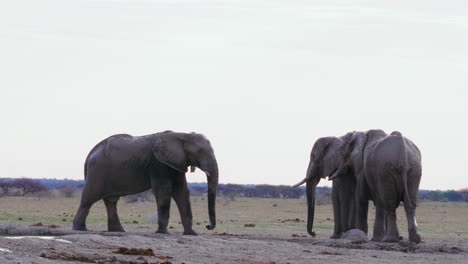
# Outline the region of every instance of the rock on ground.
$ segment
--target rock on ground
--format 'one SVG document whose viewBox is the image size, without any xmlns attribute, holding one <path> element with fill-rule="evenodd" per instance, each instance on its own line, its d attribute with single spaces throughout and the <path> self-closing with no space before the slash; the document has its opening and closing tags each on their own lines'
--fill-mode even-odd
<svg viewBox="0 0 468 264">
<path fill-rule="evenodd" d="M 341 238 L 350 240 L 354 242 L 361 242 L 365 243 L 368 242 L 368 238 L 366 233 L 359 229 L 352 229 L 343 234 Z"/>
</svg>

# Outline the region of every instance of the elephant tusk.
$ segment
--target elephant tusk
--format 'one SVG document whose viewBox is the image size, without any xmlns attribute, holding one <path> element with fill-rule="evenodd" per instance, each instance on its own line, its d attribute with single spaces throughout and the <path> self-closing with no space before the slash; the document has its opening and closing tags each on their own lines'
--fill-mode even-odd
<svg viewBox="0 0 468 264">
<path fill-rule="evenodd" d="M 309 179 L 307 177 L 305 178 L 300 182 L 292 186 L 293 187 L 297 187 L 301 185 L 307 181 Z"/>
<path fill-rule="evenodd" d="M 205 172 L 207 177 L 210 177 L 211 176 L 209 172 Z"/>
<path fill-rule="evenodd" d="M 192 165 L 190 167 L 190 171 L 191 173 L 195 172 L 196 167 Z"/>
<path fill-rule="evenodd" d="M 337 178 L 340 170 L 338 168 L 334 173 L 334 174 L 328 177 L 328 180 L 331 181 Z"/>
<path fill-rule="evenodd" d="M 329 176 L 328 179 L 330 181 L 335 180 L 333 179 L 337 178 L 337 177 L 336 173 L 335 175 Z"/>
</svg>

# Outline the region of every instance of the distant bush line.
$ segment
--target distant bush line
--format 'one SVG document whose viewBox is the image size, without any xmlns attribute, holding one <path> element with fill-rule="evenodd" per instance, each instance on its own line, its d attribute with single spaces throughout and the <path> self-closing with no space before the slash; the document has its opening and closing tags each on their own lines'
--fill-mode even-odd
<svg viewBox="0 0 468 264">
<path fill-rule="evenodd" d="M 72 197 L 75 192 L 84 187 L 84 180 L 60 179 L 39 179 L 17 178 L 0 178 L 0 196 L 31 196 L 55 190 L 67 197 Z M 284 185 L 259 185 L 249 184 L 245 185 L 235 184 L 219 184 L 218 191 L 219 195 L 233 199 L 236 197 L 274 198 L 298 199 L 305 196 L 305 187 L 303 186 L 296 188 Z M 460 190 L 449 190 L 445 191 L 435 190 L 420 190 L 418 194 L 420 201 L 457 202 L 468 202 L 468 187 Z M 330 200 L 331 194 L 331 187 L 317 187 L 316 192 L 316 200 L 318 204 L 326 203 Z M 197 196 L 206 195 L 207 191 L 207 183 L 189 183 L 189 188 L 192 195 Z"/>
</svg>

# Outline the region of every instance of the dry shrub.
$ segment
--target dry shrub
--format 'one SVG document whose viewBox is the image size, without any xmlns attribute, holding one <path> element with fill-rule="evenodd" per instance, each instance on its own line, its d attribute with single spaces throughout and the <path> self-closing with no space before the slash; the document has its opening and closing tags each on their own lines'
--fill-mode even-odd
<svg viewBox="0 0 468 264">
<path fill-rule="evenodd" d="M 60 186 L 59 185 L 58 190 L 64 197 L 69 198 L 74 197 L 75 192 L 76 194 L 77 189 L 76 187 L 68 184 L 64 184 Z"/>
</svg>

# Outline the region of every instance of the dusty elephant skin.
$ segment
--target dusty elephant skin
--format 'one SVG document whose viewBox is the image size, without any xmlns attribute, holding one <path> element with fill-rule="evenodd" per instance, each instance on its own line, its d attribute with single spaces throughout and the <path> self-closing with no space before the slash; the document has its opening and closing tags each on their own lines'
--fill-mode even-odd
<svg viewBox="0 0 468 264">
<path fill-rule="evenodd" d="M 215 203 L 218 181 L 218 165 L 211 144 L 203 135 L 194 133 L 178 133 L 169 131 L 138 137 L 125 134 L 115 135 L 105 139 L 93 148 L 86 159 L 84 168 L 86 181 L 82 194 L 80 206 L 73 222 L 73 230 L 87 230 L 85 222 L 91 206 L 99 200 L 103 199 L 107 210 L 108 220 L 108 231 L 119 232 L 124 232 L 117 213 L 117 203 L 120 197 L 141 192 L 151 188 L 157 200 L 158 216 L 158 233 L 167 233 L 171 197 L 175 200 L 180 213 L 185 235 L 197 235 L 192 228 L 192 212 L 186 178 L 187 167 L 190 166 L 193 173 L 196 166 L 206 173 L 208 182 L 208 208 L 210 224 L 206 226 L 210 231 L 216 227 Z"/>
</svg>

